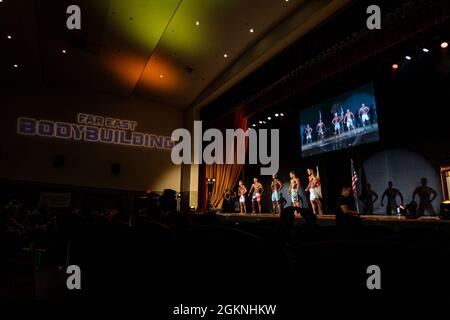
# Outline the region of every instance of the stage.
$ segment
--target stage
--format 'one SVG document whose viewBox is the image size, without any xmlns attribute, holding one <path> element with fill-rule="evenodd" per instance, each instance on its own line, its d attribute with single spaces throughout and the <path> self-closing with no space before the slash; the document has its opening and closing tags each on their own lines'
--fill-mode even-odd
<svg viewBox="0 0 450 320">
<path fill-rule="evenodd" d="M 445 220 L 435 216 L 426 216 L 415 219 L 408 218 L 404 216 L 390 215 L 392 216 L 382 215 L 361 215 L 364 225 L 383 225 L 392 227 L 398 229 L 402 229 L 412 227 L 434 227 L 448 230 L 450 233 L 450 220 Z M 235 223 L 244 222 L 257 222 L 274 220 L 275 221 L 279 219 L 279 215 L 267 213 L 257 214 L 221 213 L 217 214 L 219 220 L 237 222 Z M 323 215 L 317 217 L 317 224 L 321 226 L 329 226 L 335 224 L 335 215 Z M 296 221 L 300 223 L 303 219 L 300 215 L 296 215 Z"/>
</svg>

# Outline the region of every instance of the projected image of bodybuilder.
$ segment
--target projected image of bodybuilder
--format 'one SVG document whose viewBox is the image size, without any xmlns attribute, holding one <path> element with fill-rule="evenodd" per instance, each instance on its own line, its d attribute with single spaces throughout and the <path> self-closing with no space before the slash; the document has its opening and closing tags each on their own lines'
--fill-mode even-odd
<svg viewBox="0 0 450 320">
<path fill-rule="evenodd" d="M 373 84 L 370 83 L 306 109 L 300 111 L 300 130 L 302 149 L 302 154 L 304 157 L 351 147 L 366 143 L 375 142 L 379 140 L 376 106 Z"/>
</svg>

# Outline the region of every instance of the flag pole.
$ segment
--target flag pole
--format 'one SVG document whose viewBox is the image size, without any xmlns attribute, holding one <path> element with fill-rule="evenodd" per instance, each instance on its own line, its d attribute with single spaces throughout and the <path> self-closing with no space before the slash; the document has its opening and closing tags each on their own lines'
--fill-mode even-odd
<svg viewBox="0 0 450 320">
<path fill-rule="evenodd" d="M 352 189 L 355 200 L 355 204 L 357 212 L 360 213 L 359 206 L 358 196 L 357 185 L 359 183 L 359 179 L 357 175 L 356 170 L 354 166 L 353 158 L 351 158 L 351 173 L 352 185 Z"/>
</svg>

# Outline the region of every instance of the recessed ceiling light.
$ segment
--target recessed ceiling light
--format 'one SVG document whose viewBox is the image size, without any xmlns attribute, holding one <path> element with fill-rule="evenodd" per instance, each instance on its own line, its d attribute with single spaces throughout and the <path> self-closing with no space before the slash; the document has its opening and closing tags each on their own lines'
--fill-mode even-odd
<svg viewBox="0 0 450 320">
<path fill-rule="evenodd" d="M 254 31 L 254 29 L 252 27 L 249 31 L 251 32 L 249 33 L 253 33 Z"/>
<path fill-rule="evenodd" d="M 64 54 L 68 52 L 64 49 L 62 49 L 62 53 Z"/>
<path fill-rule="evenodd" d="M 269 116 L 269 117 L 266 118 L 269 120 L 273 119 Z"/>
<path fill-rule="evenodd" d="M 427 48 L 423 48 L 422 51 L 428 53 L 429 51 L 429 49 Z"/>
<path fill-rule="evenodd" d="M 279 116 L 284 117 L 284 114 L 282 113 L 279 114 L 281 115 Z"/>
<path fill-rule="evenodd" d="M 199 24 L 199 21 L 197 21 L 195 22 L 196 26 L 199 26 L 200 22 Z"/>
<path fill-rule="evenodd" d="M 13 65 L 14 68 L 18 68 L 18 65 L 16 64 Z"/>
<path fill-rule="evenodd" d="M 224 58 L 227 58 L 229 56 L 226 54 L 224 54 Z"/>
<path fill-rule="evenodd" d="M 440 47 L 444 49 L 448 47 L 448 43 L 446 42 L 442 42 L 440 46 L 442 46 Z"/>
<path fill-rule="evenodd" d="M 280 115 L 277 113 L 276 112 L 275 117 L 278 117 Z"/>
<path fill-rule="evenodd" d="M 411 56 L 406 55 L 405 58 L 407 60 L 411 60 L 412 59 Z"/>
<path fill-rule="evenodd" d="M 264 121 L 259 121 L 260 124 L 264 123 L 262 122 Z"/>
<path fill-rule="evenodd" d="M 11 35 L 7 35 L 8 40 L 9 39 L 12 39 L 12 36 Z"/>
<path fill-rule="evenodd" d="M 256 127 L 256 124 L 251 125 L 254 127 Z"/>
</svg>

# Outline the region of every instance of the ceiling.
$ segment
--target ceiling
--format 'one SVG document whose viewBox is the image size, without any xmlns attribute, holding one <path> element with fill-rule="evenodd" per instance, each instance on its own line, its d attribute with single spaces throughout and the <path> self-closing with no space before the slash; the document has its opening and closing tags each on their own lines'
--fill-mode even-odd
<svg viewBox="0 0 450 320">
<path fill-rule="evenodd" d="M 136 94 L 180 109 L 204 105 L 238 82 L 276 54 L 340 9 L 350 1 L 342 0 L 120 0 L 0 0 L 1 71 L 9 85 L 32 86 L 51 84 L 80 87 L 91 90 L 98 90 L 121 96 Z M 67 30 L 66 25 L 66 7 L 75 3 L 81 7 L 81 30 Z"/>
</svg>

